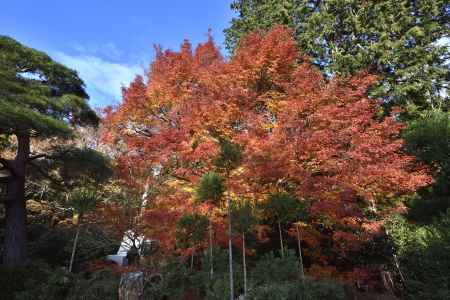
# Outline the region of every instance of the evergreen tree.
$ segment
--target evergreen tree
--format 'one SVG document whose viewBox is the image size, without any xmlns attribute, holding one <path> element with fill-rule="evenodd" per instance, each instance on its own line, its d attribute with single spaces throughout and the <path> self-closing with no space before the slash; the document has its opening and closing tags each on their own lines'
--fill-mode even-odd
<svg viewBox="0 0 450 300">
<path fill-rule="evenodd" d="M 27 166 L 37 159 L 46 157 L 49 155 L 33 153 L 31 146 L 31 138 L 43 139 L 55 136 L 59 137 L 68 138 L 72 136 L 72 126 L 79 124 L 98 124 L 98 118 L 87 102 L 88 96 L 84 89 L 84 85 L 77 73 L 54 61 L 44 53 L 25 46 L 7 36 L 0 36 L 0 135 L 13 136 L 16 143 L 16 154 L 14 158 L 0 157 L 1 168 L 8 170 L 11 175 L 8 180 L 8 186 L 6 200 L 6 227 L 4 257 L 4 263 L 11 265 L 23 264 L 26 260 L 26 237 L 25 184 L 27 173 Z"/>
<path fill-rule="evenodd" d="M 448 81 L 450 77 L 449 67 L 447 63 L 450 56 L 447 40 L 450 32 L 450 4 L 444 0 L 393 0 L 373 1 L 351 0 L 262 0 L 235 0 L 230 7 L 238 13 L 238 17 L 232 20 L 231 27 L 225 30 L 227 48 L 232 51 L 237 47 L 240 37 L 253 30 L 267 30 L 275 24 L 282 24 L 293 29 L 300 49 L 313 58 L 315 63 L 328 75 L 335 74 L 345 75 L 354 74 L 363 69 L 380 76 L 380 82 L 371 91 L 373 97 L 382 97 L 388 104 L 399 104 L 411 110 L 438 107 L 448 109 Z"/>
</svg>

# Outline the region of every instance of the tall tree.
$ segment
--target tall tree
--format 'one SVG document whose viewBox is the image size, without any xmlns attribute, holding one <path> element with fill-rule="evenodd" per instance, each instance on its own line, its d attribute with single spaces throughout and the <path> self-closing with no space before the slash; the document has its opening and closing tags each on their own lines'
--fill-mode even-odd
<svg viewBox="0 0 450 300">
<path fill-rule="evenodd" d="M 107 138 L 114 143 L 120 143 L 126 150 L 120 159 L 155 168 L 169 180 L 178 182 L 154 203 L 167 203 L 163 220 L 170 220 L 176 211 L 182 211 L 195 203 L 193 188 L 205 172 L 217 172 L 223 177 L 227 200 L 245 198 L 260 202 L 267 200 L 267 195 L 286 190 L 298 199 L 309 199 L 307 227 L 329 245 L 335 240 L 357 240 L 366 220 L 362 208 L 378 208 L 378 201 L 413 192 L 431 181 L 426 168 L 404 153 L 400 131 L 404 127 L 395 114 L 379 119 L 380 104 L 366 97 L 366 91 L 377 79 L 363 72 L 348 78 L 337 77 L 329 81 L 311 64 L 309 58 L 299 52 L 291 31 L 279 25 L 266 34 L 252 33 L 241 41 L 231 61 L 224 60 L 211 40 L 193 49 L 187 41 L 183 43 L 180 51 L 157 51 L 156 60 L 152 63 L 147 81 L 140 76 L 125 90 L 123 103 L 108 113 L 104 125 L 110 129 Z M 321 257 L 316 263 L 335 263 L 327 257 Z M 167 232 L 166 222 L 155 224 Z M 326 221 L 329 230 L 319 230 Z"/>
<path fill-rule="evenodd" d="M 217 174 L 213 172 L 210 172 L 203 175 L 200 181 L 196 191 L 197 197 L 199 201 L 204 202 L 209 202 L 208 204 L 219 206 L 223 196 L 224 190 L 223 179 Z M 210 274 L 211 279 L 214 274 L 213 251 L 213 231 L 211 217 L 211 208 L 208 209 L 209 230 L 209 234 Z"/>
<path fill-rule="evenodd" d="M 444 0 L 391 0 L 375 1 L 353 0 L 348 1 L 334 0 L 303 0 L 299 1 L 291 0 L 235 0 L 230 7 L 237 12 L 239 16 L 232 20 L 230 28 L 225 30 L 227 49 L 235 50 L 242 36 L 254 30 L 267 30 L 278 23 L 294 29 L 297 42 L 301 50 L 314 58 L 315 64 L 319 66 L 326 75 L 338 74 L 342 75 L 357 74 L 360 70 L 365 69 L 374 74 L 381 75 L 381 79 L 371 92 L 374 97 L 383 97 L 387 103 L 409 106 L 410 111 L 432 107 L 449 108 L 448 92 L 450 73 L 448 62 L 450 55 L 448 44 L 448 39 L 450 32 L 450 4 Z"/>
<path fill-rule="evenodd" d="M 262 204 L 265 216 L 271 224 L 276 224 L 278 231 L 280 246 L 280 253 L 283 258 L 285 253 L 284 247 L 283 238 L 283 232 L 282 228 L 301 217 L 303 210 L 300 201 L 288 193 L 284 192 L 280 193 L 276 193 L 269 195 L 268 199 Z"/>
<path fill-rule="evenodd" d="M 11 265 L 23 264 L 26 260 L 26 217 L 24 191 L 28 165 L 37 159 L 47 156 L 43 153 L 35 153 L 31 147 L 31 138 L 42 139 L 56 136 L 68 138 L 72 135 L 72 126 L 78 124 L 95 124 L 99 121 L 95 113 L 91 110 L 87 102 L 88 96 L 84 89 L 84 84 L 75 71 L 71 70 L 60 64 L 55 62 L 45 53 L 27 47 L 8 37 L 0 36 L 0 134 L 14 136 L 17 150 L 13 158 L 1 157 L 0 164 L 11 173 L 8 183 L 8 189 L 6 203 L 6 229 L 4 258 L 4 263 Z"/>
<path fill-rule="evenodd" d="M 246 251 L 246 234 L 250 233 L 253 227 L 256 223 L 256 218 L 255 209 L 248 200 L 244 200 L 240 203 L 234 204 L 232 210 L 232 214 L 235 226 L 235 230 L 242 236 L 242 253 L 243 275 L 243 294 L 245 299 L 247 295 L 247 274 Z"/>
<path fill-rule="evenodd" d="M 71 193 L 69 203 L 73 210 L 73 223 L 76 224 L 76 231 L 73 244 L 71 256 L 69 264 L 68 271 L 71 272 L 72 270 L 80 232 L 84 216 L 88 213 L 96 208 L 101 199 L 101 195 L 94 188 L 90 187 L 83 187 L 76 189 Z"/>
</svg>

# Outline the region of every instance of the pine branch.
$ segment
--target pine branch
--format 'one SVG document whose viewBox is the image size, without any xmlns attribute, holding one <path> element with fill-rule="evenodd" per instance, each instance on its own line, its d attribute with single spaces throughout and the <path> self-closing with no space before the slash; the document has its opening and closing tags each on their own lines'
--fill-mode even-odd
<svg viewBox="0 0 450 300">
<path fill-rule="evenodd" d="M 30 162 L 30 165 L 36 168 L 36 169 L 42 176 L 59 186 L 60 184 L 61 186 L 64 182 L 64 180 L 57 179 L 53 177 L 46 172 L 38 165 L 32 162 Z"/>
</svg>

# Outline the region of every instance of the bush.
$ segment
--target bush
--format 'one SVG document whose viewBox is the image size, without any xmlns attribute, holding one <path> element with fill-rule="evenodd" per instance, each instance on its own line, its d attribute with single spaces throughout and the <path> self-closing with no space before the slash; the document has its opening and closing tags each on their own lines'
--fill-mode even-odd
<svg viewBox="0 0 450 300">
<path fill-rule="evenodd" d="M 254 286 L 257 286 L 265 284 L 271 284 L 275 282 L 283 282 L 297 280 L 300 268 L 299 264 L 299 260 L 294 251 L 289 251 L 289 250 L 285 252 L 284 257 L 276 257 L 274 253 L 272 252 L 263 256 L 260 260 L 256 262 L 256 266 L 250 271 L 249 276 Z"/>
<path fill-rule="evenodd" d="M 431 224 L 421 226 L 408 223 L 405 218 L 398 216 L 394 217 L 388 224 L 388 228 L 390 232 L 400 261 L 400 265 L 406 278 L 407 297 L 410 299 L 450 299 L 450 208 L 446 214 L 441 214 L 440 218 L 435 218 Z"/>
<path fill-rule="evenodd" d="M 294 251 L 286 251 L 285 257 L 277 257 L 272 253 L 266 255 L 260 260 L 256 262 L 256 266 L 251 270 L 250 275 L 251 281 L 248 294 L 248 299 L 269 300 L 295 300 L 300 299 L 305 300 L 328 299 L 332 300 L 336 299 L 344 299 L 345 297 L 343 285 L 326 281 L 314 281 L 306 278 L 303 283 L 299 277 L 299 261 Z"/>
<path fill-rule="evenodd" d="M 12 268 L 8 268 L 4 267 L 0 269 L 2 276 L 0 276 L 0 300 L 60 300 L 65 299 L 72 300 L 117 299 L 118 295 L 118 289 L 119 277 L 114 274 L 109 270 L 105 269 L 89 274 L 76 274 L 68 273 L 60 268 L 56 268 L 52 269 L 49 265 L 39 262 L 35 262 L 27 266 Z"/>
<path fill-rule="evenodd" d="M 343 286 L 341 284 L 325 281 L 315 281 L 307 279 L 304 283 L 291 281 L 267 283 L 263 285 L 253 287 L 248 294 L 248 299 L 253 300 L 320 300 L 324 299 L 329 300 L 338 300 L 345 299 L 345 294 Z"/>
</svg>

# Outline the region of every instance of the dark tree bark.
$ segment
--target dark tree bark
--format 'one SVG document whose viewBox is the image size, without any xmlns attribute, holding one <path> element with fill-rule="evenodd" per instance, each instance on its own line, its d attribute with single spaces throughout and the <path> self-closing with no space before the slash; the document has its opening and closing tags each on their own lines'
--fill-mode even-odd
<svg viewBox="0 0 450 300">
<path fill-rule="evenodd" d="M 7 168 L 11 170 L 12 175 L 8 181 L 8 188 L 6 200 L 6 222 L 5 245 L 3 263 L 10 266 L 20 265 L 26 263 L 26 217 L 25 194 L 25 187 L 26 165 L 29 157 L 30 149 L 30 139 L 29 135 L 17 135 L 18 145 L 16 158 L 8 163 Z"/>
</svg>

